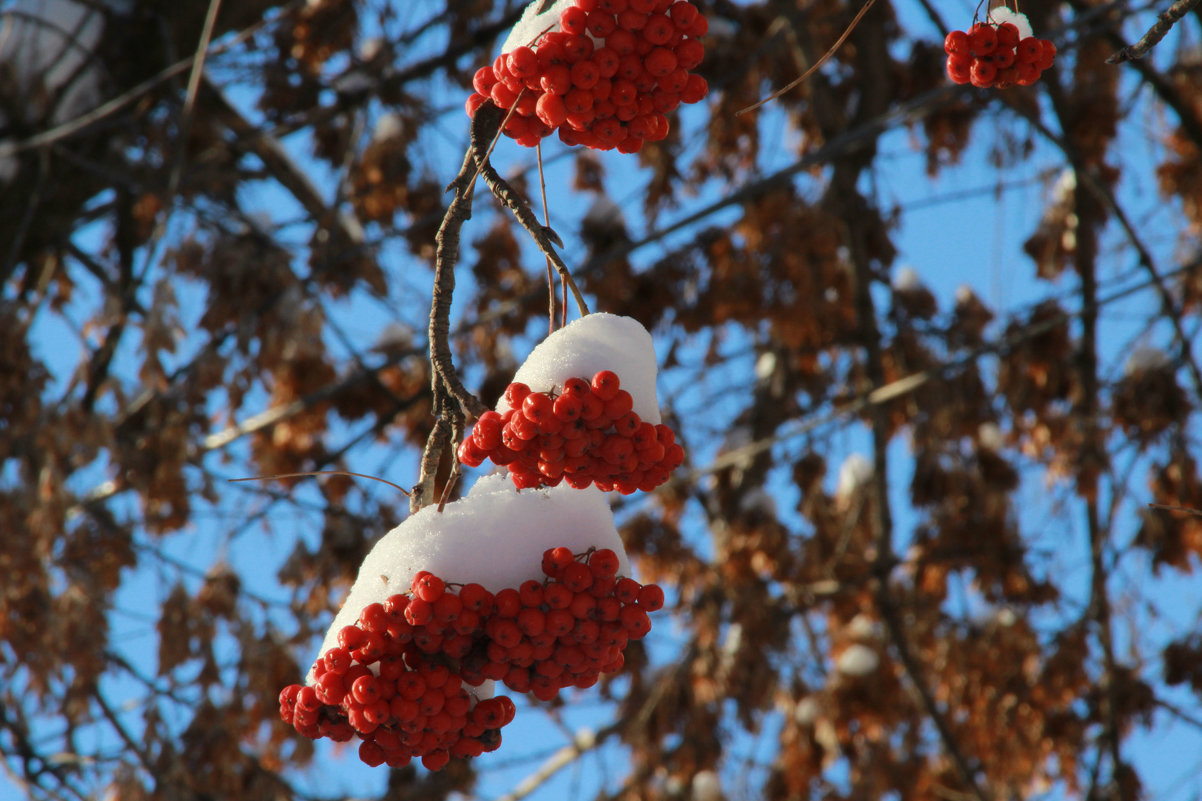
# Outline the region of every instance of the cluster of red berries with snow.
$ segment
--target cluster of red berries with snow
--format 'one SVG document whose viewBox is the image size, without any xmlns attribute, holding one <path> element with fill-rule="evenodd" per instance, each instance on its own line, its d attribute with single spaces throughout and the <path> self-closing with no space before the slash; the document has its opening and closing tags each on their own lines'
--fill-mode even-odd
<svg viewBox="0 0 1202 801">
<path fill-rule="evenodd" d="M 475 468 L 487 459 L 507 467 L 513 481 L 519 489 L 558 485 L 561 481 L 578 490 L 593 484 L 602 490 L 630 494 L 637 490 L 650 491 L 667 481 L 669 474 L 683 463 L 684 453 L 668 425 L 645 423 L 633 409 L 632 395 L 621 387 L 618 375 L 605 369 L 594 374 L 591 384 L 580 377 L 565 380 L 562 393 L 534 392 L 524 383 L 510 383 L 504 395 L 509 408 L 502 414 L 495 411 L 484 412 L 457 453 L 462 463 Z"/>
<path fill-rule="evenodd" d="M 591 687 L 601 675 L 622 669 L 627 642 L 644 637 L 652 627 L 647 613 L 663 608 L 663 589 L 618 576 L 621 560 L 612 549 L 596 549 L 576 557 L 567 546 L 545 550 L 542 560 L 543 581 L 531 580 L 493 594 L 477 582 L 456 586 L 425 570 L 415 574 L 409 594 L 396 594 L 362 608 L 357 621 L 338 630 L 337 642 L 314 663 L 312 686 L 290 685 L 280 693 L 280 717 L 304 736 L 344 742 L 360 737 L 359 758 L 368 765 L 402 767 L 418 756 L 427 769 L 438 770 L 454 757 L 474 757 L 500 746 L 502 728 L 514 719 L 516 707 L 506 695 L 478 700 L 475 690 L 489 680 L 500 681 L 516 692 L 529 692 L 541 700 L 551 700 L 563 687 Z"/>
<path fill-rule="evenodd" d="M 1034 84 L 1045 70 L 1052 66 L 1057 50 L 1051 41 L 1033 36 L 1022 37 L 1019 28 L 1010 21 L 997 25 L 976 22 L 968 32 L 958 30 L 950 32 L 945 39 L 945 51 L 948 55 L 947 74 L 952 81 L 959 84 L 970 83 L 977 88 L 1007 88 L 1014 85 L 1026 86 Z"/>
<path fill-rule="evenodd" d="M 501 109 L 515 109 L 502 130 L 521 145 L 533 147 L 557 129 L 563 143 L 628 153 L 639 152 L 644 141 L 661 141 L 670 130 L 666 115 L 682 104 L 698 103 L 709 91 L 702 76 L 689 72 L 701 63 L 705 49 L 699 40 L 708 30 L 707 20 L 692 3 L 678 0 L 573 0 L 557 3 L 547 15 L 560 8 L 557 19 L 529 43 L 523 42 L 476 72 L 466 108 L 470 116 L 488 99 Z"/>
</svg>

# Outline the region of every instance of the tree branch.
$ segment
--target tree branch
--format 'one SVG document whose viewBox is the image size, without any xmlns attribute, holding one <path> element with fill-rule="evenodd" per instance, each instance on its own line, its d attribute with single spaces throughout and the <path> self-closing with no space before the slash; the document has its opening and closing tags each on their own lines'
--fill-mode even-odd
<svg viewBox="0 0 1202 801">
<path fill-rule="evenodd" d="M 1176 22 L 1198 4 L 1199 0 L 1177 0 L 1167 10 L 1159 14 L 1156 23 L 1133 45 L 1124 47 L 1107 58 L 1106 63 L 1111 64 L 1116 64 L 1143 58 L 1154 46 L 1160 42 Z"/>
</svg>

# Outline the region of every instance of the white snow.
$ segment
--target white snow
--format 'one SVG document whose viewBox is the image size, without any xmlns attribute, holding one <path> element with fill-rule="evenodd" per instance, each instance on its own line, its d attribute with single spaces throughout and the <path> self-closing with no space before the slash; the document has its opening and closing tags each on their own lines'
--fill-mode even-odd
<svg viewBox="0 0 1202 801">
<path fill-rule="evenodd" d="M 1124 374 L 1129 376 L 1139 372 L 1162 369 L 1170 365 L 1170 361 L 1168 355 L 1160 349 L 1148 346 L 1138 346 L 1131 353 L 1125 363 Z"/>
<path fill-rule="evenodd" d="M 922 288 L 922 283 L 915 269 L 910 266 L 904 266 L 898 270 L 892 281 L 892 286 L 894 290 L 903 292 L 910 291 L 916 291 Z"/>
<path fill-rule="evenodd" d="M 875 671 L 881 661 L 875 650 L 866 645 L 856 643 L 851 645 L 840 654 L 835 663 L 835 668 L 838 673 L 853 677 L 863 677 Z"/>
<path fill-rule="evenodd" d="M 1001 430 L 997 424 L 992 422 L 986 422 L 980 424 L 978 428 L 978 441 L 981 447 L 989 451 L 998 452 L 1002 449 L 1004 442 Z"/>
<path fill-rule="evenodd" d="M 402 116 L 394 112 L 389 112 L 381 115 L 377 121 L 373 134 L 373 141 L 382 141 L 401 136 L 404 130 L 405 123 Z"/>
<path fill-rule="evenodd" d="M 590 382 L 595 372 L 610 369 L 618 375 L 622 389 L 630 393 L 633 399 L 633 409 L 643 421 L 655 424 L 661 423 L 656 387 L 657 365 L 651 336 L 643 326 L 632 318 L 605 313 L 593 313 L 579 319 L 553 333 L 537 345 L 515 375 L 512 381 L 526 384 L 534 391 L 548 392 L 553 389 L 561 389 L 565 380 L 574 376 Z M 495 409 L 503 415 L 510 407 L 503 396 Z"/>
<path fill-rule="evenodd" d="M 754 368 L 757 379 L 764 380 L 768 378 L 774 373 L 777 363 L 777 356 L 771 351 L 764 351 L 757 359 Z"/>
<path fill-rule="evenodd" d="M 859 488 L 869 483 L 873 475 L 873 465 L 864 455 L 857 453 L 853 453 L 846 458 L 840 468 L 835 492 L 836 498 L 847 499 Z"/>
<path fill-rule="evenodd" d="M 563 545 L 580 554 L 592 547 L 613 549 L 619 556 L 621 575 L 630 575 L 629 561 L 620 539 L 605 494 L 594 488 L 580 490 L 564 485 L 555 488 L 518 491 L 507 476 L 496 474 L 481 477 L 463 499 L 447 504 L 440 514 L 435 505 L 424 508 L 384 535 L 367 556 L 347 598 L 324 639 L 319 655 L 335 645 L 340 629 L 355 622 L 361 610 L 370 603 L 384 601 L 392 595 L 409 592 L 414 574 L 425 569 L 452 583 L 478 582 L 492 592 L 519 585 L 527 579 L 542 579 L 541 562 L 544 550 Z"/>
<path fill-rule="evenodd" d="M 691 782 L 691 801 L 719 801 L 723 798 L 720 779 L 713 770 L 702 770 L 695 774 Z"/>
<path fill-rule="evenodd" d="M 988 19 L 993 25 L 998 26 L 1007 22 L 1012 23 L 1018 28 L 1021 40 L 1033 35 L 1032 29 L 1028 19 L 1025 14 L 1016 12 L 1004 6 L 999 6 L 990 10 Z"/>
<path fill-rule="evenodd" d="M 609 228 L 626 228 L 626 222 L 622 210 L 611 198 L 603 194 L 598 194 L 582 219 L 582 225 Z"/>
<path fill-rule="evenodd" d="M 820 710 L 818 702 L 811 696 L 807 696 L 798 702 L 794 710 L 794 719 L 799 725 L 804 726 L 812 725 L 817 718 Z"/>
<path fill-rule="evenodd" d="M 866 640 L 877 639 L 881 636 L 881 624 L 869 616 L 864 614 L 858 614 L 849 622 L 846 628 L 847 634 L 853 638 Z"/>
<path fill-rule="evenodd" d="M 574 5 L 575 0 L 556 0 L 540 12 L 540 8 L 547 4 L 549 0 L 533 0 L 527 6 L 522 16 L 514 26 L 501 48 L 501 53 L 508 53 L 520 46 L 531 46 L 545 31 L 559 31 L 559 18 L 564 9 Z"/>
</svg>

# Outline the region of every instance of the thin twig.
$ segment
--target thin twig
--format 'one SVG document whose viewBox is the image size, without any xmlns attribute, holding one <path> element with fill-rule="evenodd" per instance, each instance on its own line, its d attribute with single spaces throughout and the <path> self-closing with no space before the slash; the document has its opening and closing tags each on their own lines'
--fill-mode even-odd
<svg viewBox="0 0 1202 801">
<path fill-rule="evenodd" d="M 471 152 L 476 155 L 478 171 L 494 196 L 510 209 L 518 221 L 529 233 L 545 256 L 553 263 L 561 278 L 571 290 L 581 316 L 589 314 L 588 307 L 566 264 L 555 249 L 556 244 L 562 248 L 563 242 L 553 230 L 539 222 L 527 202 L 496 171 L 488 160 L 488 150 L 473 148 Z M 477 111 L 474 121 L 482 116 L 496 119 L 502 111 L 489 101 L 484 103 Z M 474 144 L 476 138 L 473 132 Z"/>
<path fill-rule="evenodd" d="M 1160 42 L 1176 22 L 1198 4 L 1199 0 L 1177 0 L 1167 10 L 1159 14 L 1157 20 L 1145 34 L 1135 44 L 1121 48 L 1105 60 L 1107 64 L 1117 64 L 1143 58 L 1154 46 Z"/>
<path fill-rule="evenodd" d="M 1202 516 L 1202 510 L 1186 507 L 1152 503 L 1146 504 L 1149 508 L 1166 511 L 1172 511 L 1183 512 L 1197 516 Z"/>
<path fill-rule="evenodd" d="M 261 476 L 227 479 L 230 483 L 273 480 L 287 478 L 311 477 L 325 475 L 333 475 L 357 477 L 378 481 L 394 488 L 408 497 L 410 492 L 396 484 L 380 477 L 343 470 L 318 470 L 314 471 L 276 474 L 265 476 Z"/>
<path fill-rule="evenodd" d="M 868 0 L 836 41 L 816 62 L 799 77 L 757 102 L 735 112 L 736 117 L 757 109 L 778 98 L 802 83 L 811 75 L 828 61 L 847 39 L 864 16 L 874 4 L 876 0 Z"/>
<path fill-rule="evenodd" d="M 546 262 L 546 269 L 548 289 L 549 334 L 554 332 L 555 328 L 556 296 L 554 282 L 554 274 L 552 262 L 547 257 Z M 549 207 L 547 198 L 544 168 L 540 141 L 536 146 L 537 169 L 539 177 L 541 198 L 543 207 L 545 228 L 550 228 Z"/>
</svg>

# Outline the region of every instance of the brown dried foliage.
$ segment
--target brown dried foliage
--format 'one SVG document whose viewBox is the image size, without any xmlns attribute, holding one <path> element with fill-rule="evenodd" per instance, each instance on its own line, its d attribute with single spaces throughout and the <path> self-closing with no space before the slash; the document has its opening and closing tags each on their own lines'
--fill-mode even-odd
<svg viewBox="0 0 1202 801">
<path fill-rule="evenodd" d="M 1199 400 L 1189 365 L 1172 362 L 1119 375 L 1117 347 L 1088 340 L 1085 278 L 1109 279 L 1109 207 L 1094 190 L 1121 191 L 1117 178 L 1150 178 L 1188 224 L 1146 239 L 1196 248 L 1202 193 L 1195 125 L 1182 116 L 1156 129 L 1167 149 L 1148 176 L 1114 144 L 1128 119 L 1118 94 L 1123 73 L 1098 67 L 1112 48 L 1107 17 L 1067 31 L 1073 69 L 1006 98 L 944 91 L 940 42 L 900 27 L 891 3 L 880 0 L 828 67 L 774 104 L 751 114 L 734 113 L 811 65 L 842 32 L 858 3 L 715 0 L 703 71 L 714 90 L 705 105 L 674 114 L 672 136 L 628 160 L 577 152 L 573 190 L 552 186 L 551 224 L 594 309 L 635 316 L 659 337 L 664 414 L 688 447 L 689 467 L 653 496 L 623 500 L 617 518 L 637 575 L 671 590 L 651 643 L 631 646 L 623 673 L 599 684 L 606 734 L 627 746 L 600 798 L 681 800 L 737 773 L 752 737 L 761 750 L 743 795 L 766 798 L 1032 799 L 1049 793 L 1133 800 L 1151 777 L 1127 744 L 1136 728 L 1158 726 L 1167 686 L 1202 694 L 1202 645 L 1194 631 L 1141 630 L 1130 609 L 1154 604 L 1163 568 L 1193 575 L 1202 557 L 1202 484 L 1191 426 Z M 225 477 L 376 465 L 402 483 L 432 427 L 426 310 L 434 243 L 453 170 L 445 139 L 467 125 L 446 85 L 465 87 L 514 10 L 502 3 L 374 4 L 327 0 L 289 5 L 243 45 L 219 37 L 260 21 L 280 3 L 223 4 L 206 79 L 256 108 L 245 114 L 264 139 L 238 131 L 207 88 L 180 143 L 184 77 L 176 74 L 87 130 L 16 154 L 0 210 L 0 632 L 0 754 L 31 797 L 249 801 L 309 797 L 303 766 L 331 755 L 277 722 L 277 690 L 298 679 L 373 540 L 403 517 L 404 500 L 340 477 L 226 485 Z M 919 171 L 947 176 L 1017 112 L 1061 133 L 1077 184 L 1050 197 L 1024 244 L 1040 282 L 1029 305 L 993 308 L 969 289 L 890 287 L 888 277 L 909 218 L 875 183 L 891 166 L 876 159 L 885 131 L 908 125 Z M 547 329 L 545 262 L 479 187 L 464 241 L 452 345 L 469 387 L 491 405 L 503 390 L 531 334 Z M 124 90 L 192 54 L 209 2 L 189 2 L 172 11 L 138 0 L 124 25 L 108 26 L 98 53 L 106 93 Z M 434 775 L 398 770 L 355 796 L 444 800 L 499 764 L 483 758 Z M 1197 268 L 1166 278 L 1173 302 L 1127 306 L 1146 318 L 1145 337 L 1195 328 L 1202 287 Z M 1141 85 L 1175 115 L 1202 115 L 1197 62 L 1188 54 Z M 22 117 L 18 88 L 3 85 L 4 143 L 47 129 L 50 120 Z M 865 432 L 881 478 L 832 469 Z M 1045 518 L 1025 507 L 1067 478 L 1077 490 Z M 717 199 L 718 208 L 663 243 L 654 230 Z M 518 761 L 540 753 L 559 735 L 548 722 L 545 742 L 505 742 Z M 1130 663 L 1116 658 L 1110 632 L 1130 623 Z M 1060 562 L 1091 565 L 1089 598 Z M 264 187 L 284 200 L 265 224 L 257 212 Z M 383 309 L 394 322 L 382 338 L 361 309 Z M 312 193 L 309 153 L 335 180 Z M 1013 135 L 1005 167 L 1023 164 L 1029 143 Z M 1131 501 L 1181 507 L 1132 515 Z M 177 196 L 166 196 L 173 164 L 181 168 Z M 505 176 L 532 197 L 533 177 Z M 632 204 L 629 175 L 647 190 Z M 1116 589 L 1115 570 L 1139 586 Z"/>
</svg>

